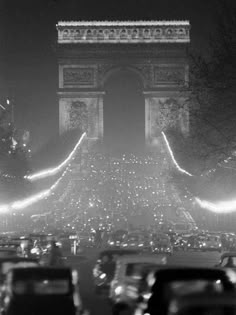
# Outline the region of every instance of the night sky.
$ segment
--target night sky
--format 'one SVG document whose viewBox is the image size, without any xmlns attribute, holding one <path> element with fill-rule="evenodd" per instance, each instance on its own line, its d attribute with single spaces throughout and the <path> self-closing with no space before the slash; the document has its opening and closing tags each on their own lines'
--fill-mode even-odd
<svg viewBox="0 0 236 315">
<path fill-rule="evenodd" d="M 14 96 L 15 108 L 15 119 L 17 127 L 30 130 L 33 151 L 37 152 L 43 144 L 58 133 L 58 104 L 56 95 L 58 84 L 56 45 L 57 34 L 55 24 L 60 20 L 165 20 L 189 20 L 191 24 L 191 47 L 195 50 L 201 49 L 205 54 L 207 47 L 208 34 L 214 32 L 215 22 L 215 8 L 216 0 L 161 0 L 111 0 L 107 1 L 75 0 L 0 0 L 0 27 L 1 31 L 0 66 L 1 100 L 6 94 L 6 86 L 10 87 L 10 94 Z"/>
</svg>

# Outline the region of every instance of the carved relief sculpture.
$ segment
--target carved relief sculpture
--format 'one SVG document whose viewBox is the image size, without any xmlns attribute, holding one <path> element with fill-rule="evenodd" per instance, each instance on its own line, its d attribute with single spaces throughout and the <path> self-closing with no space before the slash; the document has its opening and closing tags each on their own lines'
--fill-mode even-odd
<svg viewBox="0 0 236 315">
<path fill-rule="evenodd" d="M 63 81 L 64 87 L 94 87 L 96 83 L 95 78 L 95 69 L 92 67 L 65 67 L 63 70 Z"/>
<path fill-rule="evenodd" d="M 153 73 L 154 78 L 153 79 L 153 84 L 156 85 L 164 84 L 167 85 L 180 85 L 184 83 L 185 79 L 185 70 L 184 66 L 170 66 L 172 65 L 165 66 L 161 65 L 159 66 L 154 66 Z"/>
<path fill-rule="evenodd" d="M 88 130 L 88 110 L 86 105 L 85 102 L 84 102 L 77 100 L 71 103 L 70 111 L 69 116 L 69 121 L 70 127 L 71 129 L 80 128 L 82 132 L 87 132 Z"/>
</svg>

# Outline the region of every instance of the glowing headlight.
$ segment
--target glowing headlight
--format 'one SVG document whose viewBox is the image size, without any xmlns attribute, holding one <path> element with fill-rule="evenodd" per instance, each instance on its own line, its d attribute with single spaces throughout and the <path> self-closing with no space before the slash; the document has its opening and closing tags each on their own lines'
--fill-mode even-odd
<svg viewBox="0 0 236 315">
<path fill-rule="evenodd" d="M 143 296 L 144 300 L 147 300 L 145 301 L 149 300 L 150 296 L 151 298 L 151 293 L 144 293 Z"/>
<path fill-rule="evenodd" d="M 30 254 L 37 254 L 38 252 L 39 251 L 35 248 L 32 248 L 30 252 L 32 253 Z"/>
<path fill-rule="evenodd" d="M 122 293 L 123 291 L 123 287 L 121 286 L 117 286 L 114 291 L 116 295 L 118 295 Z"/>
<path fill-rule="evenodd" d="M 108 243 L 111 245 L 114 245 L 114 242 L 112 241 Z"/>
<path fill-rule="evenodd" d="M 124 247 L 125 247 L 129 246 L 126 244 L 121 245 Z"/>
<path fill-rule="evenodd" d="M 104 279 L 106 276 L 105 272 L 104 274 L 103 272 L 99 277 L 101 278 L 99 279 Z"/>
<path fill-rule="evenodd" d="M 145 245 L 144 244 L 140 244 L 137 246 L 141 247 Z"/>
</svg>

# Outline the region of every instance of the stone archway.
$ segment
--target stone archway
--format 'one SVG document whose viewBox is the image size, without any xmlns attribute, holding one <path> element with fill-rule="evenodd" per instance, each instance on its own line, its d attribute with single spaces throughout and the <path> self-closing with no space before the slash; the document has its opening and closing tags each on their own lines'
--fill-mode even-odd
<svg viewBox="0 0 236 315">
<path fill-rule="evenodd" d="M 187 51 L 190 40 L 189 32 L 190 26 L 188 21 L 143 21 L 131 22 L 127 21 L 115 22 L 83 22 L 61 22 L 57 23 L 58 37 L 59 87 L 59 111 L 60 119 L 59 124 L 61 133 L 68 129 L 79 126 L 86 129 L 88 136 L 91 140 L 102 140 L 104 135 L 104 101 L 105 93 L 104 84 L 111 73 L 123 68 L 131 70 L 140 76 L 143 84 L 142 88 L 145 101 L 145 141 L 148 146 L 155 146 L 158 141 L 158 134 L 170 124 L 176 124 L 180 126 L 182 132 L 188 132 L 189 125 L 188 118 L 188 108 L 185 101 L 186 96 L 182 94 L 183 86 L 188 86 L 188 66 Z M 80 112 L 71 114 L 72 104 L 80 104 L 76 107 Z M 87 119 L 86 123 L 82 123 L 80 118 L 73 122 L 73 118 L 79 115 L 83 115 L 83 119 Z M 173 110 L 177 103 L 177 108 L 173 116 Z M 85 109 L 84 113 L 81 108 Z"/>
</svg>

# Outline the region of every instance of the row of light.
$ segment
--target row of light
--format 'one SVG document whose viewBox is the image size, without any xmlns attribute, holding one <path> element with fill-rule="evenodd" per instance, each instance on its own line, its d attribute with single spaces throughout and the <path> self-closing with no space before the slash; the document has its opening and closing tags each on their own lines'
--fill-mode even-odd
<svg viewBox="0 0 236 315">
<path fill-rule="evenodd" d="M 67 170 L 67 168 L 63 173 L 61 177 L 48 189 L 42 191 L 27 198 L 20 200 L 7 204 L 1 204 L 0 207 L 0 213 L 6 213 L 10 211 L 15 210 L 23 209 L 41 200 L 46 198 L 51 195 L 51 194 L 55 189 L 61 180 Z M 83 133 L 79 140 L 72 151 L 64 161 L 56 167 L 51 169 L 46 170 L 30 175 L 23 177 L 31 181 L 57 174 L 58 172 L 62 170 L 62 169 L 72 158 L 78 147 L 79 147 L 86 135 L 86 133 Z"/>
<path fill-rule="evenodd" d="M 86 132 L 84 132 L 75 146 L 71 152 L 65 160 L 57 166 L 56 167 L 44 170 L 30 175 L 27 175 L 23 178 L 27 179 L 32 182 L 36 180 L 55 175 L 61 171 L 71 159 L 79 146 L 80 146 L 83 140 L 86 136 Z"/>
<path fill-rule="evenodd" d="M 204 200 L 199 199 L 201 198 L 195 197 L 195 200 L 198 205 L 203 208 L 215 213 L 229 213 L 236 212 L 236 200 L 220 201 L 215 203 L 210 201 Z M 174 156 L 173 152 L 171 148 L 168 140 L 164 132 L 162 130 L 162 134 L 171 157 L 174 164 L 180 172 L 192 177 L 193 175 L 187 171 L 180 167 Z M 223 162 L 227 163 L 231 158 L 228 158 L 228 159 Z"/>
<path fill-rule="evenodd" d="M 61 179 L 61 178 L 54 183 L 50 188 L 32 196 L 22 200 L 16 201 L 11 204 L 0 205 L 0 212 L 7 212 L 11 209 L 15 210 L 22 209 L 36 202 L 45 198 L 51 194 L 52 190 L 54 190 L 57 185 Z M 64 161 L 56 167 L 48 169 L 29 175 L 25 176 L 25 179 L 32 181 L 54 175 L 61 171 L 64 166 L 68 163 L 73 156 L 77 149 L 79 147 L 86 135 L 86 133 L 83 133 L 79 140 L 72 151 Z M 202 207 L 216 213 L 227 213 L 236 211 L 236 200 L 230 201 L 226 201 L 215 203 L 199 199 L 201 198 L 195 198 L 196 202 Z M 168 150 L 174 164 L 180 172 L 192 177 L 193 175 L 179 166 L 179 165 L 175 158 L 172 150 L 168 140 L 164 132 L 162 130 L 162 135 L 166 144 Z"/>
</svg>

